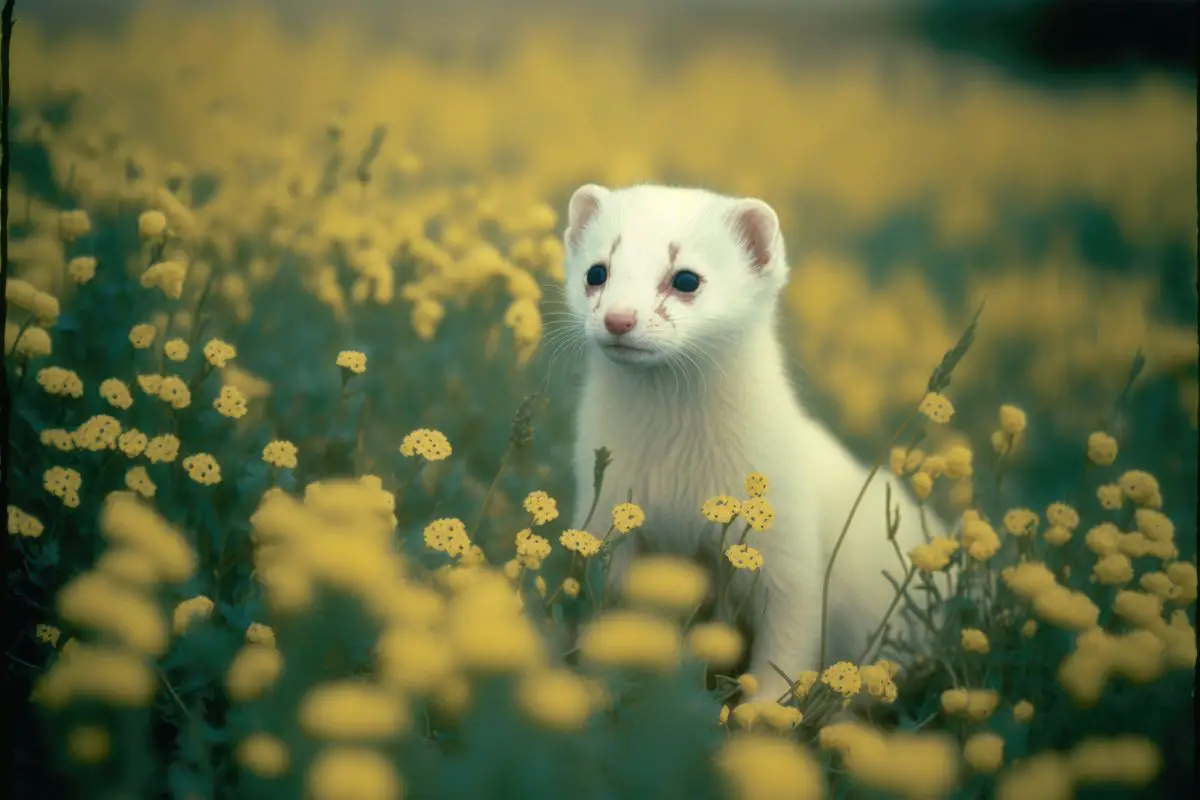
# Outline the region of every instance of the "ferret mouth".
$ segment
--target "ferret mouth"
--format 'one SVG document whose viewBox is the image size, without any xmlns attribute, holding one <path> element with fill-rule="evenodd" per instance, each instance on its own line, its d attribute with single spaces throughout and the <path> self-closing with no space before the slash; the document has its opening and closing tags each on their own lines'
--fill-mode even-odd
<svg viewBox="0 0 1200 800">
<path fill-rule="evenodd" d="M 640 363 L 649 358 L 653 358 L 657 351 L 651 347 L 619 341 L 599 342 L 599 349 L 609 360 L 620 363 Z"/>
</svg>

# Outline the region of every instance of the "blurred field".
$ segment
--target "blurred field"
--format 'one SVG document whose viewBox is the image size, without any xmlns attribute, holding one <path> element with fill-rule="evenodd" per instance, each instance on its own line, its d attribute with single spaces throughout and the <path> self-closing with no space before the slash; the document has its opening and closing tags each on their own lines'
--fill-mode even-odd
<svg viewBox="0 0 1200 800">
<path fill-rule="evenodd" d="M 870 34 L 840 23 L 827 31 L 748 19 L 740 26 L 600 14 L 478 15 L 451 32 L 436 14 L 376 13 L 369 22 L 326 8 L 287 20 L 256 4 L 147 3 L 102 34 L 22 20 L 13 51 L 12 273 L 63 301 L 48 363 L 71 363 L 86 385 L 170 368 L 156 350 L 129 350 L 127 334 L 134 323 L 154 323 L 159 340 L 216 336 L 236 345 L 238 356 L 221 378 L 250 397 L 250 412 L 235 425 L 206 411 L 183 422 L 179 437 L 205 443 L 237 489 L 211 507 L 186 488 L 165 488 L 158 505 L 176 525 L 248 533 L 262 466 L 235 467 L 277 438 L 297 443 L 294 487 L 335 475 L 377 474 L 389 492 L 404 484 L 406 465 L 396 448 L 409 430 L 435 427 L 454 443 L 455 459 L 430 465 L 404 503 L 402 525 L 450 514 L 473 518 L 509 448 L 510 420 L 523 398 L 547 386 L 547 401 L 535 404 L 533 447 L 519 452 L 494 487 L 480 544 L 495 564 L 511 557 L 525 493 L 542 488 L 572 507 L 568 455 L 576 371 L 548 354 L 566 198 L 579 183 L 672 182 L 761 197 L 778 209 L 793 259 L 786 332 L 803 397 L 868 459 L 876 454 L 980 303 L 986 302 L 974 348 L 954 376 L 955 427 L 985 453 L 1001 402 L 1029 411 L 1029 444 L 1001 491 L 979 482 L 977 493 L 1000 507 L 1083 501 L 1077 489 L 1086 436 L 1103 423 L 1140 348 L 1146 367 L 1123 409 L 1110 421 L 1126 466 L 1155 472 L 1185 560 L 1195 556 L 1198 385 L 1195 85 L 1164 74 L 1054 88 L 1011 81 L 996 65 L 936 52 L 879 24 Z M 162 257 L 187 265 L 180 300 L 153 291 L 75 285 L 66 263 L 88 254 L 114 287 Z M 13 461 L 38 449 L 36 430 L 78 424 L 106 407 L 94 392 L 70 412 L 14 407 Z M 10 500 L 38 517 L 50 511 L 38 471 L 10 476 Z M 165 211 L 172 227 L 165 248 L 138 233 L 137 215 L 150 207 Z M 368 369 L 347 386 L 333 362 L 343 349 L 366 353 Z M 91 229 L 62 244 L 59 210 L 87 209 Z M 81 511 L 96 507 L 104 491 L 87 488 Z M 180 369 L 204 364 L 197 347 Z M 940 486 L 933 501 L 953 507 Z M 210 402 L 212 381 L 195 396 Z"/>
</svg>

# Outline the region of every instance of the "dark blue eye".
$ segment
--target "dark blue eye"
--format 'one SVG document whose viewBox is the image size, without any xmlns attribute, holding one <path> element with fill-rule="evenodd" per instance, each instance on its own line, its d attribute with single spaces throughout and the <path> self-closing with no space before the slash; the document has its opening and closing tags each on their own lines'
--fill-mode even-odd
<svg viewBox="0 0 1200 800">
<path fill-rule="evenodd" d="M 607 268 L 602 264 L 594 264 L 588 270 L 586 274 L 586 279 L 587 285 L 595 287 L 604 284 L 607 278 Z"/>
<path fill-rule="evenodd" d="M 682 270 L 675 274 L 673 279 L 672 286 L 676 291 L 689 294 L 695 292 L 699 287 L 701 282 L 700 278 L 696 273 L 686 270 Z"/>
</svg>

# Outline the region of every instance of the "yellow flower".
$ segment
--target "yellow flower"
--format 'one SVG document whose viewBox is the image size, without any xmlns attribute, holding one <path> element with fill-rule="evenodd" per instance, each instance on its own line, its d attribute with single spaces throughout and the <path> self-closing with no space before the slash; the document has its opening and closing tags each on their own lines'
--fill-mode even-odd
<svg viewBox="0 0 1200 800">
<path fill-rule="evenodd" d="M 1107 510 L 1119 510 L 1122 506 L 1124 502 L 1124 493 L 1119 484 L 1106 484 L 1098 487 L 1097 492 L 1097 497 L 1101 507 Z"/>
<path fill-rule="evenodd" d="M 1085 537 L 1085 544 L 1092 552 L 1102 556 L 1117 553 L 1119 548 L 1120 532 L 1113 523 L 1102 523 L 1089 530 Z"/>
<path fill-rule="evenodd" d="M 918 407 L 918 411 L 932 421 L 938 424 L 948 423 L 954 412 L 953 406 L 949 399 L 940 393 L 930 392 L 923 398 Z"/>
<path fill-rule="evenodd" d="M 999 704 L 999 694 L 993 690 L 968 690 L 967 695 L 966 715 L 970 718 L 977 721 L 981 721 L 989 718 Z"/>
<path fill-rule="evenodd" d="M 1137 505 L 1155 507 L 1161 506 L 1161 496 L 1158 482 L 1153 476 L 1146 472 L 1138 470 L 1131 470 L 1121 475 L 1117 482 L 1128 499 Z"/>
<path fill-rule="evenodd" d="M 176 338 L 166 342 L 164 346 L 164 353 L 166 357 L 172 361 L 179 362 L 186 361 L 190 353 L 190 347 L 184 339 Z"/>
<path fill-rule="evenodd" d="M 955 445 L 946 449 L 942 455 L 945 463 L 945 475 L 952 480 L 959 480 L 973 476 L 973 453 L 967 446 Z"/>
<path fill-rule="evenodd" d="M 1009 588 L 1024 599 L 1031 599 L 1041 592 L 1056 586 L 1056 580 L 1054 574 L 1044 564 L 1037 562 L 1024 562 L 1012 567 L 1007 567 L 1001 571 L 1001 578 Z"/>
<path fill-rule="evenodd" d="M 709 584 L 707 572 L 690 560 L 668 555 L 652 555 L 638 558 L 630 565 L 624 577 L 623 593 L 633 604 L 641 604 L 678 611 L 688 611 L 694 608 L 704 599 Z"/>
<path fill-rule="evenodd" d="M 219 369 L 225 367 L 229 361 L 235 358 L 237 354 L 236 348 L 222 340 L 214 338 L 208 341 L 203 348 L 203 354 L 207 362 L 214 367 Z"/>
<path fill-rule="evenodd" d="M 425 545 L 433 550 L 446 553 L 454 557 L 462 556 L 470 546 L 470 543 L 464 522 L 456 518 L 442 518 L 431 521 L 425 528 L 423 534 Z"/>
<path fill-rule="evenodd" d="M 59 211 L 58 220 L 58 230 L 60 238 L 64 241 L 71 242 L 90 233 L 92 228 L 89 215 L 85 210 L 79 209 Z"/>
<path fill-rule="evenodd" d="M 48 356 L 52 354 L 52 342 L 49 334 L 45 329 L 37 327 L 30 327 L 20 332 L 20 338 L 16 339 L 19 328 L 9 322 L 6 326 L 5 335 L 5 352 L 11 352 L 15 350 L 16 354 L 32 358 Z"/>
<path fill-rule="evenodd" d="M 984 632 L 980 630 L 972 628 L 966 628 L 962 630 L 961 641 L 963 649 L 969 652 L 985 654 L 989 652 L 990 646 L 988 638 Z"/>
<path fill-rule="evenodd" d="M 248 644 L 239 649 L 232 660 L 226 674 L 226 686 L 229 697 L 236 702 L 244 702 L 258 698 L 282 675 L 283 665 L 282 656 L 275 647 L 261 644 Z"/>
<path fill-rule="evenodd" d="M 1003 404 L 999 410 L 999 415 L 1000 429 L 1009 436 L 1015 436 L 1025 432 L 1027 425 L 1027 421 L 1025 412 L 1017 406 L 1010 404 Z"/>
<path fill-rule="evenodd" d="M 755 531 L 764 532 L 772 527 L 774 519 L 774 513 L 773 509 L 765 497 L 755 496 L 741 503 L 740 514 Z"/>
<path fill-rule="evenodd" d="M 726 559 L 737 569 L 742 570 L 755 571 L 760 569 L 763 564 L 763 558 L 760 552 L 751 546 L 743 544 L 734 544 L 727 548 L 725 552 Z"/>
<path fill-rule="evenodd" d="M 516 561 L 522 567 L 534 570 L 540 569 L 543 561 L 551 553 L 551 543 L 543 537 L 533 534 L 530 529 L 524 529 L 516 534 Z"/>
<path fill-rule="evenodd" d="M 82 381 L 75 372 L 62 368 L 53 366 L 40 369 L 37 374 L 37 381 L 48 394 L 78 399 L 82 397 L 84 389 Z"/>
<path fill-rule="evenodd" d="M 1173 540 L 1175 532 L 1175 526 L 1168 517 L 1159 511 L 1149 508 L 1140 508 L 1135 511 L 1135 519 L 1138 530 L 1148 539 L 1154 542 L 1169 542 Z"/>
<path fill-rule="evenodd" d="M 567 550 L 588 557 L 596 555 L 601 550 L 601 541 L 586 531 L 570 529 L 560 534 L 560 543 Z"/>
<path fill-rule="evenodd" d="M 1064 757 L 1058 753 L 1047 751 L 1020 760 L 1000 777 L 997 783 L 996 800 L 1028 800 L 1033 797 L 1042 800 L 1072 800 L 1075 796 L 1073 777 Z"/>
<path fill-rule="evenodd" d="M 86 256 L 78 256 L 71 259 L 67 265 L 67 271 L 72 280 L 81 285 L 88 283 L 94 277 L 97 265 L 97 261 L 94 257 Z"/>
<path fill-rule="evenodd" d="M 583 662 L 597 666 L 620 666 L 659 670 L 672 668 L 678 663 L 682 644 L 679 629 L 670 621 L 648 614 L 626 610 L 605 612 L 586 624 L 580 636 L 580 655 Z"/>
<path fill-rule="evenodd" d="M 274 647 L 276 642 L 274 630 L 265 624 L 255 622 L 250 624 L 245 633 L 245 639 L 248 643 Z"/>
<path fill-rule="evenodd" d="M 365 372 L 367 359 L 364 353 L 357 351 L 350 351 L 349 350 L 339 352 L 336 359 L 336 366 L 356 374 L 361 374 Z"/>
<path fill-rule="evenodd" d="M 173 627 L 177 635 L 184 635 L 194 620 L 200 618 L 207 618 L 211 616 L 214 606 L 213 601 L 204 595 L 198 595 L 182 602 L 177 605 L 173 613 Z"/>
<path fill-rule="evenodd" d="M 576 598 L 579 596 L 581 589 L 580 583 L 575 578 L 569 577 L 564 579 L 561 585 L 561 590 L 564 595 L 572 598 Z"/>
<path fill-rule="evenodd" d="M 267 464 L 285 469 L 296 469 L 298 462 L 297 456 L 298 452 L 296 446 L 292 442 L 283 440 L 269 442 L 264 448 L 262 458 Z"/>
<path fill-rule="evenodd" d="M 1016 721 L 1023 723 L 1031 721 L 1034 715 L 1034 706 L 1028 700 L 1021 700 L 1013 707 L 1013 716 Z"/>
<path fill-rule="evenodd" d="M 891 662 L 881 661 L 871 665 L 863 665 L 859 670 L 863 685 L 871 697 L 882 700 L 886 703 L 894 702 L 898 694 L 898 689 L 892 679 L 893 673 L 891 669 Z"/>
<path fill-rule="evenodd" d="M 267 733 L 255 732 L 240 741 L 235 752 L 236 761 L 252 773 L 264 778 L 278 777 L 287 772 L 289 765 L 289 753 L 283 742 Z"/>
<path fill-rule="evenodd" d="M 155 326 L 147 323 L 141 323 L 133 327 L 129 334 L 129 340 L 133 347 L 137 349 L 146 349 L 151 345 L 157 333 Z"/>
<path fill-rule="evenodd" d="M 1023 536 L 1030 535 L 1036 531 L 1040 521 L 1038 515 L 1030 509 L 1024 508 L 1017 508 L 1007 512 L 1003 519 L 1004 526 L 1008 533 L 1015 536 Z"/>
<path fill-rule="evenodd" d="M 1047 522 L 1051 524 L 1063 527 L 1070 531 L 1074 531 L 1080 525 L 1080 520 L 1078 512 L 1070 506 L 1063 503 L 1056 502 L 1047 507 L 1046 516 Z"/>
<path fill-rule="evenodd" d="M 416 429 L 405 436 L 400 447 L 400 452 L 407 457 L 411 457 L 415 455 L 422 457 L 429 461 L 443 460 L 451 455 L 452 451 L 451 445 L 445 436 L 439 431 L 431 429 Z"/>
<path fill-rule="evenodd" d="M 724 669 L 734 665 L 743 654 L 744 642 L 742 634 L 735 628 L 721 622 L 708 622 L 694 625 L 688 633 L 687 639 L 688 649 L 694 657 L 709 664 L 718 669 Z"/>
<path fill-rule="evenodd" d="M 966 741 L 963 751 L 964 760 L 977 772 L 991 774 L 999 770 L 1003 764 L 1004 744 L 1004 738 L 993 732 L 981 732 L 973 735 Z"/>
<path fill-rule="evenodd" d="M 161 655 L 168 647 L 168 634 L 165 623 L 157 607 L 142 595 L 98 572 L 93 571 L 81 574 L 66 584 L 57 595 L 57 607 L 62 619 L 77 626 L 92 628 L 110 634 L 131 650 L 150 655 Z"/>
<path fill-rule="evenodd" d="M 740 511 L 740 502 L 733 497 L 722 495 L 705 500 L 700 512 L 709 520 L 720 524 L 728 524 Z"/>
<path fill-rule="evenodd" d="M 146 469 L 142 466 L 136 466 L 127 471 L 125 479 L 125 483 L 128 488 L 148 500 L 156 495 L 156 486 L 150 478 Z"/>
<path fill-rule="evenodd" d="M 74 451 L 76 447 L 74 439 L 70 432 L 62 429 L 44 429 L 39 436 L 41 443 L 46 446 L 52 446 L 56 449 L 62 452 L 69 452 Z"/>
<path fill-rule="evenodd" d="M 151 265 L 141 276 L 139 281 L 144 288 L 158 287 L 166 297 L 177 300 L 181 297 L 187 276 L 187 264 L 177 260 L 168 260 Z"/>
<path fill-rule="evenodd" d="M 816 684 L 819 678 L 818 672 L 811 670 L 801 672 L 795 679 L 794 694 L 798 699 L 802 699 L 808 695 Z"/>
<path fill-rule="evenodd" d="M 1144 787 L 1153 781 L 1158 775 L 1162 765 L 1162 759 L 1156 744 L 1142 737 L 1123 735 L 1107 739 L 1089 738 L 1077 744 L 1072 750 L 1069 757 L 1070 768 L 1077 783 L 1101 783 L 1114 784 L 1130 787 Z"/>
<path fill-rule="evenodd" d="M 858 668 L 851 662 L 843 661 L 835 664 L 826 669 L 821 677 L 821 681 L 846 698 L 854 697 L 860 691 L 862 683 Z"/>
<path fill-rule="evenodd" d="M 32 538 L 37 538 L 43 533 L 44 528 L 41 522 L 31 515 L 12 505 L 8 505 L 8 530 L 11 535 L 20 535 Z"/>
<path fill-rule="evenodd" d="M 248 400 L 244 393 L 235 386 L 227 384 L 221 387 L 218 397 L 214 399 L 213 406 L 221 415 L 231 419 L 241 419 L 248 411 Z"/>
<path fill-rule="evenodd" d="M 646 518 L 643 511 L 637 504 L 627 502 L 616 505 L 612 511 L 612 522 L 617 531 L 623 534 L 628 533 L 644 524 Z"/>
<path fill-rule="evenodd" d="M 170 433 L 151 438 L 146 447 L 145 454 L 148 460 L 154 463 L 166 463 L 173 462 L 178 454 L 180 446 L 179 439 Z"/>
<path fill-rule="evenodd" d="M 747 673 L 741 675 L 736 679 L 741 691 L 745 695 L 752 695 L 758 691 L 759 683 L 757 677 L 752 674 Z"/>
<path fill-rule="evenodd" d="M 56 648 L 61 634 L 60 629 L 54 626 L 43 624 L 38 624 L 35 630 L 35 637 L 40 641 L 49 644 Z"/>
<path fill-rule="evenodd" d="M 1118 451 L 1117 441 L 1111 436 L 1103 431 L 1096 431 L 1089 435 L 1087 441 L 1087 456 L 1093 463 L 1103 466 L 1110 465 L 1115 462 Z"/>
<path fill-rule="evenodd" d="M 1077 592 L 1057 584 L 1035 595 L 1033 599 L 1033 611 L 1040 619 L 1067 630 L 1083 631 L 1095 626 L 1099 616 L 1099 609 L 1085 593 Z"/>
<path fill-rule="evenodd" d="M 764 475 L 758 472 L 751 472 L 745 479 L 744 483 L 747 493 L 752 497 L 762 497 L 767 493 L 769 486 L 769 481 Z"/>
<path fill-rule="evenodd" d="M 197 483 L 204 485 L 215 485 L 221 481 L 221 473 L 220 466 L 211 455 L 204 453 L 199 453 L 184 458 L 182 463 L 190 478 Z"/>
<path fill-rule="evenodd" d="M 176 410 L 188 407 L 191 402 L 191 392 L 187 384 L 179 376 L 169 375 L 162 378 L 158 391 L 158 397 Z"/>
<path fill-rule="evenodd" d="M 1179 590 L 1178 594 L 1172 599 L 1174 603 L 1183 605 L 1195 602 L 1197 598 L 1197 570 L 1196 565 L 1188 562 L 1176 562 L 1166 566 L 1167 575 Z"/>
<path fill-rule="evenodd" d="M 1071 538 L 1072 534 L 1071 530 L 1060 525 L 1052 525 L 1043 533 L 1043 539 L 1048 543 L 1054 546 L 1064 546 Z"/>
<path fill-rule="evenodd" d="M 365 747 L 353 747 L 346 746 L 324 749 L 313 760 L 308 774 L 307 795 L 313 800 L 396 800 L 403 795 L 404 785 L 390 760 L 378 751 Z"/>
<path fill-rule="evenodd" d="M 409 722 L 407 703 L 399 696 L 380 686 L 360 681 L 345 680 L 321 685 L 313 689 L 302 699 L 298 713 L 298 721 L 305 734 L 322 739 L 349 740 L 377 739 L 394 736 L 407 730 Z"/>
<path fill-rule="evenodd" d="M 111 746 L 110 738 L 107 730 L 101 727 L 93 725 L 82 725 L 72 729 L 68 735 L 67 742 L 67 753 L 73 761 L 83 764 L 97 764 L 108 758 Z"/>
<path fill-rule="evenodd" d="M 121 432 L 121 426 L 118 420 L 108 415 L 98 415 L 89 419 L 76 430 L 72 435 L 77 447 L 94 452 L 102 450 L 113 449 L 117 444 L 118 438 Z"/>
<path fill-rule="evenodd" d="M 538 490 L 528 494 L 522 503 L 525 510 L 532 515 L 535 525 L 543 525 L 554 520 L 559 516 L 556 501 L 545 492 Z"/>
<path fill-rule="evenodd" d="M 1155 595 L 1134 591 L 1121 590 L 1117 594 L 1112 605 L 1113 611 L 1117 615 L 1142 628 L 1156 628 L 1162 625 L 1163 599 Z"/>
<path fill-rule="evenodd" d="M 138 375 L 136 379 L 138 384 L 142 391 L 151 396 L 158 397 L 163 381 L 163 376 L 152 374 L 147 374 L 143 375 Z"/>
<path fill-rule="evenodd" d="M 78 492 L 82 484 L 82 479 L 79 473 L 74 469 L 59 467 L 52 467 L 45 471 L 43 478 L 44 488 L 51 494 L 63 500 L 64 504 L 70 507 L 77 507 L 79 502 Z"/>
<path fill-rule="evenodd" d="M 1129 558 L 1122 553 L 1111 553 L 1101 557 L 1093 567 L 1093 574 L 1102 585 L 1122 585 L 1131 581 L 1134 576 L 1133 566 Z"/>
<path fill-rule="evenodd" d="M 157 210 L 148 210 L 139 215 L 138 222 L 138 227 L 139 235 L 145 239 L 155 238 L 163 235 L 167 228 L 167 220 L 165 214 Z"/>
<path fill-rule="evenodd" d="M 971 557 L 976 560 L 985 561 L 989 559 L 999 551 L 1001 544 L 999 537 L 991 525 L 976 515 L 969 515 L 964 511 L 962 527 L 963 546 Z"/>
<path fill-rule="evenodd" d="M 824 796 L 824 779 L 819 764 L 803 749 L 792 741 L 774 736 L 744 734 L 728 738 L 714 760 L 734 800 L 766 800 L 770 798 L 787 798 L 791 800 L 816 800 Z"/>
<path fill-rule="evenodd" d="M 134 458 L 142 454 L 147 448 L 149 441 L 148 437 L 140 431 L 132 428 L 121 433 L 117 440 L 117 445 L 121 452 L 130 458 Z"/>
<path fill-rule="evenodd" d="M 551 730 L 567 732 L 581 730 L 592 710 L 592 692 L 585 680 L 566 669 L 544 669 L 528 673 L 520 680 L 516 689 L 516 697 L 519 708 L 536 723 Z"/>
<path fill-rule="evenodd" d="M 925 572 L 932 572 L 945 568 L 949 563 L 950 557 L 960 546 L 957 541 L 941 537 L 936 537 L 930 542 L 916 546 L 909 554 L 915 566 Z"/>
</svg>

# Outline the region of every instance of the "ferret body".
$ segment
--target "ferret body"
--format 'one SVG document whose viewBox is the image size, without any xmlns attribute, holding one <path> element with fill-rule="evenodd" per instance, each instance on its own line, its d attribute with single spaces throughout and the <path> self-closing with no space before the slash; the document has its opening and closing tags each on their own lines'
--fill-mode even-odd
<svg viewBox="0 0 1200 800">
<path fill-rule="evenodd" d="M 646 185 L 613 190 L 589 184 L 576 190 L 569 204 L 565 266 L 567 303 L 587 350 L 573 462 L 582 512 L 573 524 L 582 526 L 592 492 L 594 451 L 603 446 L 612 452 L 597 509 L 602 511 L 631 498 L 645 510 L 646 524 L 615 549 L 608 580 L 618 584 L 631 561 L 641 552 L 674 552 L 713 567 L 721 561 L 720 528 L 699 513 L 704 501 L 719 494 L 744 496 L 743 479 L 754 470 L 767 476 L 774 523 L 767 532 L 751 532 L 745 541 L 763 554 L 762 574 L 743 615 L 751 634 L 750 670 L 759 680 L 758 698 L 780 697 L 788 688 L 772 664 L 790 676 L 861 656 L 895 594 L 883 571 L 901 579 L 902 567 L 885 533 L 885 483 L 902 520 L 896 541 L 903 553 L 924 541 L 917 504 L 885 469 L 876 474 L 854 518 L 835 565 L 830 588 L 827 664 L 820 664 L 822 584 L 831 552 L 868 472 L 825 426 L 807 414 L 796 398 L 776 330 L 776 307 L 789 270 L 777 214 L 762 200 L 725 197 L 705 190 Z M 731 587 L 735 605 L 752 589 L 752 574 L 739 570 Z M 602 537 L 608 529 L 607 513 L 596 513 L 590 533 Z M 941 522 L 930 516 L 926 523 L 932 536 L 946 532 Z M 911 625 L 899 628 L 910 641 L 918 634 Z M 734 523 L 728 544 L 735 541 L 744 526 Z"/>
</svg>

